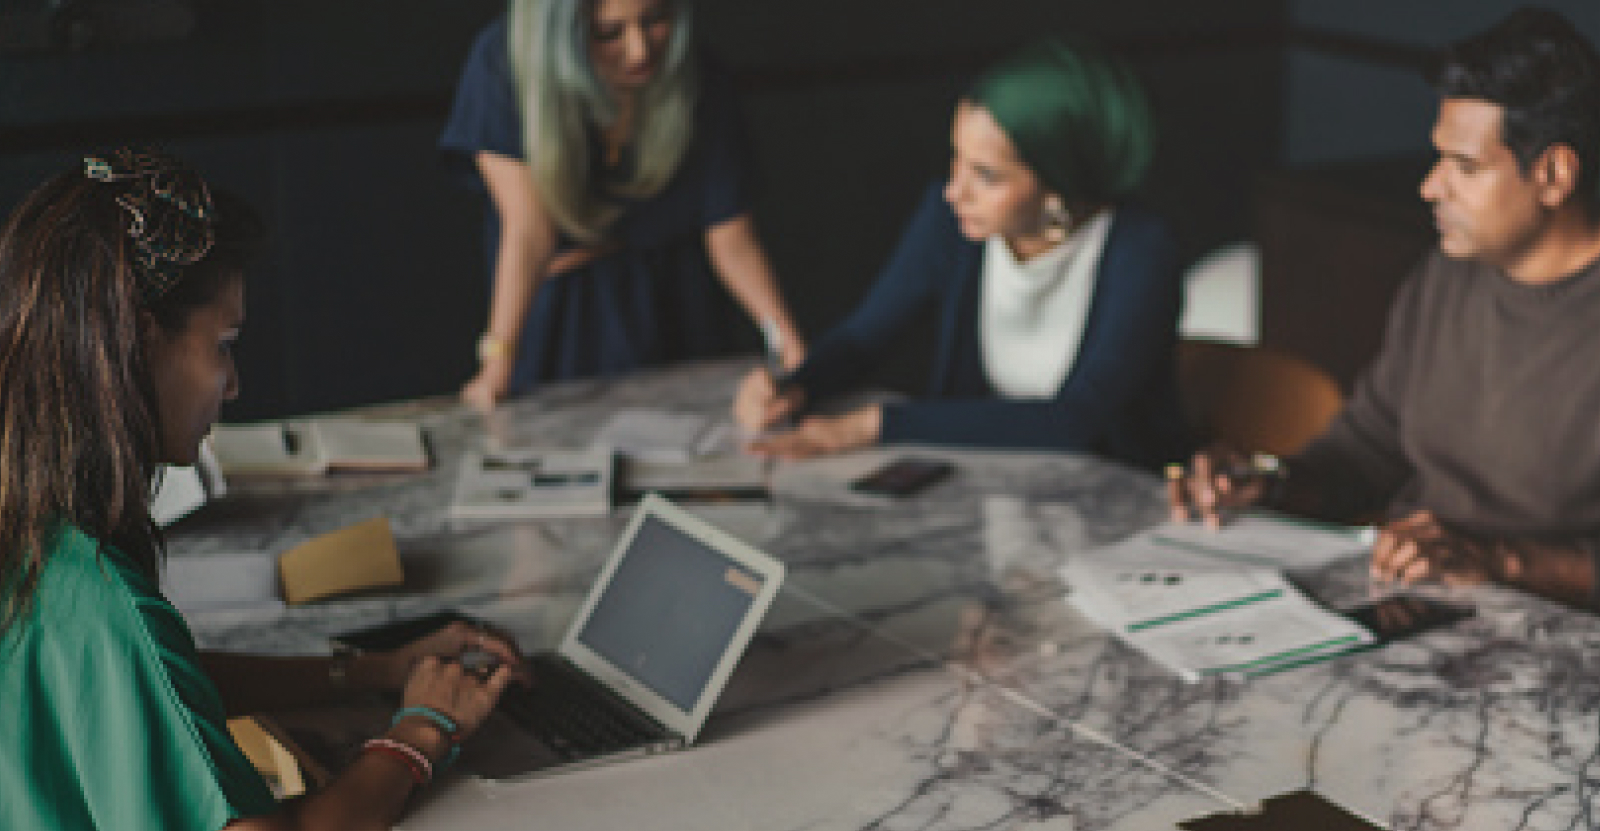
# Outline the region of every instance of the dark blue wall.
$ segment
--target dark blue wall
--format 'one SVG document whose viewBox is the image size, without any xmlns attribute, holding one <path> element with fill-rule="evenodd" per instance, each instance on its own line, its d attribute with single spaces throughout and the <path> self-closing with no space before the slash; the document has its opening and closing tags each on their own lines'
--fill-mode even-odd
<svg viewBox="0 0 1600 831">
<path fill-rule="evenodd" d="M 132 140 L 164 143 L 261 207 L 274 230 L 272 249 L 249 283 L 250 323 L 240 352 L 245 391 L 227 418 L 263 417 L 451 391 L 467 376 L 487 300 L 477 200 L 442 177 L 431 145 L 472 33 L 502 7 L 498 0 L 193 0 L 193 30 L 181 40 L 58 52 L 0 54 L 0 205 L 9 206 L 31 185 L 88 149 Z M 946 169 L 950 105 L 973 74 L 1014 45 L 1042 33 L 1059 30 L 1097 38 L 1128 55 L 1149 83 L 1165 132 L 1149 198 L 1179 219 L 1189 253 L 1248 234 L 1251 178 L 1281 160 L 1286 13 L 1284 0 L 1067 2 L 1057 0 L 844 0 L 701 0 L 699 11 L 705 39 L 731 65 L 743 90 L 765 182 L 756 215 L 803 325 L 815 333 L 847 311 L 882 263 L 917 192 Z M 916 377 L 915 348 L 891 363 L 890 380 Z"/>
</svg>

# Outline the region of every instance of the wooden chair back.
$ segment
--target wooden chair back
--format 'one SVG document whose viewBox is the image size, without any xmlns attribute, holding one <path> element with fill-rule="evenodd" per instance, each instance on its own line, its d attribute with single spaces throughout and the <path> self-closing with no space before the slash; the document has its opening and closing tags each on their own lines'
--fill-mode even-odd
<svg viewBox="0 0 1600 831">
<path fill-rule="evenodd" d="M 1296 452 L 1321 433 L 1343 406 L 1343 396 L 1336 382 L 1321 369 L 1299 357 L 1267 347 L 1237 345 L 1185 339 L 1178 346 L 1177 367 L 1179 390 L 1186 415 L 1203 442 L 1223 441 L 1244 450 L 1286 455 Z"/>
</svg>

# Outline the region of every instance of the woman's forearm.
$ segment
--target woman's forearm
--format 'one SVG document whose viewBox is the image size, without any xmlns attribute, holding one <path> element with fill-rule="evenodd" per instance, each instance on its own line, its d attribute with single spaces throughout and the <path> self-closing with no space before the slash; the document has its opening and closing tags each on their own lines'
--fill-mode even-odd
<svg viewBox="0 0 1600 831">
<path fill-rule="evenodd" d="M 500 231 L 493 272 L 490 308 L 484 336 L 498 343 L 501 351 L 508 357 L 513 354 L 520 337 L 532 298 L 554 255 L 558 240 L 555 228 L 543 207 L 526 166 L 520 161 L 486 152 L 479 154 L 477 162 L 499 221 Z"/>
<path fill-rule="evenodd" d="M 391 754 L 368 751 L 362 753 L 324 789 L 289 804 L 275 814 L 238 820 L 228 825 L 229 831 L 376 831 L 391 828 L 401 815 L 411 794 L 419 785 L 407 763 Z M 434 731 L 401 725 L 388 731 L 383 738 L 411 747 L 425 756 L 431 766 L 442 767 L 449 745 L 448 740 Z"/>
<path fill-rule="evenodd" d="M 804 355 L 804 343 L 800 333 L 789 314 L 774 272 L 748 215 L 742 214 L 711 228 L 707 233 L 707 246 L 711 261 L 719 279 L 741 307 L 757 326 L 774 326 L 782 339 L 786 366 L 794 367 Z"/>
<path fill-rule="evenodd" d="M 277 657 L 216 652 L 201 652 L 200 665 L 217 686 L 229 715 L 243 715 L 327 704 L 347 698 L 351 693 L 395 688 L 398 683 L 393 669 L 381 654 L 326 657 Z"/>
<path fill-rule="evenodd" d="M 540 245 L 541 241 L 503 232 L 495 262 L 488 319 L 483 333 L 485 337 L 502 344 L 508 356 L 515 354 L 532 300 L 552 253 L 549 245 Z"/>
</svg>

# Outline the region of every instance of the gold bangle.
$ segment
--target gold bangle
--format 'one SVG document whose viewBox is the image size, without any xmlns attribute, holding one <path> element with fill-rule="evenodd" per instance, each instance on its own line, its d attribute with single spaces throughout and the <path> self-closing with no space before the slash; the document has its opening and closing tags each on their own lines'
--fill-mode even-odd
<svg viewBox="0 0 1600 831">
<path fill-rule="evenodd" d="M 509 352 L 509 344 L 506 339 L 485 334 L 477 341 L 477 355 L 481 362 L 488 362 L 505 357 Z"/>
</svg>

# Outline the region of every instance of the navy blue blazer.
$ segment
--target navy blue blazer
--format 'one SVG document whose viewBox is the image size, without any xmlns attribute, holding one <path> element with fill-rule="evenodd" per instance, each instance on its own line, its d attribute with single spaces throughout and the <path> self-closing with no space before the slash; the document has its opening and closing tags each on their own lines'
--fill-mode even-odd
<svg viewBox="0 0 1600 831">
<path fill-rule="evenodd" d="M 930 188 L 906 229 L 891 260 L 867 296 L 844 323 L 820 338 L 792 378 L 813 400 L 846 390 L 877 363 L 893 339 L 922 314 L 937 314 L 938 343 L 928 387 L 921 399 L 884 406 L 882 442 L 1094 452 L 1148 468 L 1185 457 L 1190 447 L 1175 391 L 1173 361 L 1178 318 L 1182 307 L 1182 276 L 1171 234 L 1163 220 L 1137 206 L 1118 206 L 1096 273 L 1096 283 L 1076 360 L 1053 398 L 1026 400 L 1001 398 L 983 369 L 979 332 L 983 245 L 963 238 L 955 217 L 936 186 Z"/>
</svg>

